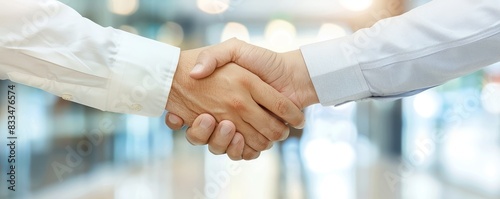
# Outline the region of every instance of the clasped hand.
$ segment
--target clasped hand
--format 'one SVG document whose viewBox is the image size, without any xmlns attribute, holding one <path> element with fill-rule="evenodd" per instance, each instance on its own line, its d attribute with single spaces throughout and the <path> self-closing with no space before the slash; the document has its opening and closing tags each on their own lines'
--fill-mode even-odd
<svg viewBox="0 0 500 199">
<path fill-rule="evenodd" d="M 256 75 L 230 61 L 220 64 L 225 66 L 214 71 L 208 67 L 200 71 L 199 65 L 197 69 L 201 73 L 196 79 L 191 77 L 190 73 L 196 63 L 195 61 L 203 50 L 205 56 L 211 56 L 216 47 L 212 49 L 198 49 L 181 52 L 180 60 L 175 74 L 166 108 L 170 112 L 166 119 L 174 117 L 173 122 L 166 122 L 171 128 L 178 129 L 185 123 L 190 127 L 187 131 L 187 139 L 193 144 L 209 144 L 211 152 L 215 154 L 227 153 L 230 158 L 234 160 L 244 159 L 248 160 L 257 158 L 261 151 L 271 148 L 273 142 L 288 138 L 289 129 L 286 124 L 299 128 L 304 125 L 304 116 L 296 101 L 289 99 L 291 92 L 274 88 Z M 196 77 L 197 72 L 191 74 Z M 210 67 L 216 68 L 217 64 Z M 200 133 L 208 134 L 199 136 Z M 217 128 L 215 122 L 219 122 Z"/>
</svg>

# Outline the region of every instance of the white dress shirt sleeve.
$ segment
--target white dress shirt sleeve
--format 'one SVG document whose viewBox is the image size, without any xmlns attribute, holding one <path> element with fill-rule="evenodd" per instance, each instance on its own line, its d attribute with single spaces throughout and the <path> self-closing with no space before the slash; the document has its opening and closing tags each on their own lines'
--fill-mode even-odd
<svg viewBox="0 0 500 199">
<path fill-rule="evenodd" d="M 0 0 L 0 57 L 0 79 L 9 79 L 15 82 L 42 89 L 65 99 L 105 111 L 135 114 L 147 116 L 159 116 L 163 113 L 167 100 L 178 61 L 180 52 L 178 48 L 111 28 L 102 27 L 83 17 L 69 7 L 54 0 L 18 0 L 14 1 Z"/>
<path fill-rule="evenodd" d="M 399 16 L 382 20 L 370 28 L 360 30 L 349 36 L 338 39 L 322 42 L 301 47 L 301 50 L 320 101 L 324 105 L 334 105 L 366 98 L 389 97 L 398 97 L 410 95 L 445 82 L 449 80 L 478 70 L 483 67 L 500 61 L 500 5 L 500 0 L 435 0 Z"/>
</svg>

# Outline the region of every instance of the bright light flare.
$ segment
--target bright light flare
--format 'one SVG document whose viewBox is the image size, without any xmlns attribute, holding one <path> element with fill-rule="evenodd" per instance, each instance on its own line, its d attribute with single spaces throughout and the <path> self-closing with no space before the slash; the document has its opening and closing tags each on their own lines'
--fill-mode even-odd
<svg viewBox="0 0 500 199">
<path fill-rule="evenodd" d="M 336 24 L 328 23 L 326 23 L 322 25 L 318 33 L 318 42 L 320 41 L 324 41 L 333 39 L 345 36 L 347 34 L 346 30 L 342 27 Z"/>
<path fill-rule="evenodd" d="M 362 11 L 367 9 L 373 4 L 373 0 L 339 0 L 339 2 L 342 6 L 348 10 L 353 11 Z"/>
<path fill-rule="evenodd" d="M 211 14 L 219 14 L 224 12 L 228 9 L 230 4 L 230 0 L 197 0 L 197 5 L 200 10 L 206 13 Z"/>
<path fill-rule="evenodd" d="M 273 20 L 267 25 L 265 33 L 265 38 L 268 43 L 272 46 L 275 51 L 285 51 L 290 49 L 294 44 L 296 38 L 297 32 L 295 26 L 289 22 L 284 20 Z"/>
<path fill-rule="evenodd" d="M 436 116 L 439 112 L 441 107 L 441 101 L 438 95 L 435 91 L 431 90 L 429 90 L 424 92 L 417 95 L 416 96 L 413 102 L 413 107 L 416 113 L 420 116 L 424 118 L 432 118 Z"/>
<path fill-rule="evenodd" d="M 328 140 L 324 139 L 315 139 L 307 143 L 304 152 L 306 163 L 311 170 L 318 173 L 327 173 L 331 171 L 341 171 L 350 169 L 354 165 L 356 158 L 356 153 L 353 147 L 349 143 L 345 142 L 332 142 Z"/>
</svg>

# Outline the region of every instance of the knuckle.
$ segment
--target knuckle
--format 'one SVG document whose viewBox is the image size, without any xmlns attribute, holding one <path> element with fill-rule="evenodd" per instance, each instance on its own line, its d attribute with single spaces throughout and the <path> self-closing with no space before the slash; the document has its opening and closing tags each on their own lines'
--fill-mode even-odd
<svg viewBox="0 0 500 199">
<path fill-rule="evenodd" d="M 237 39 L 239 38 L 233 37 L 227 41 L 229 43 L 235 45 L 239 45 L 244 41 Z"/>
<path fill-rule="evenodd" d="M 258 158 L 260 156 L 260 152 L 257 152 L 253 151 L 251 152 L 247 152 L 243 154 L 243 159 L 246 160 L 252 160 Z"/>
<path fill-rule="evenodd" d="M 258 139 L 256 143 L 255 144 L 254 146 L 253 144 L 253 148 L 258 151 L 262 151 L 266 150 L 269 146 L 270 144 L 271 146 L 272 142 L 265 138 L 260 138 L 262 139 Z"/>
<path fill-rule="evenodd" d="M 233 37 L 228 40 L 226 41 L 229 43 L 237 43 L 239 40 L 235 37 Z"/>
<path fill-rule="evenodd" d="M 269 137 L 270 141 L 278 141 L 283 139 L 284 136 L 285 138 L 285 133 L 287 130 L 289 128 L 284 125 L 276 125 L 271 131 L 270 129 L 270 133 Z"/>
<path fill-rule="evenodd" d="M 290 110 L 287 102 L 285 99 L 278 99 L 276 102 L 275 106 L 276 108 L 277 114 L 280 114 L 278 115 L 283 116 L 289 113 Z"/>
<path fill-rule="evenodd" d="M 244 87 L 246 88 L 253 89 L 255 85 L 255 81 L 253 81 L 254 79 L 250 76 L 238 76 L 236 80 Z"/>
<path fill-rule="evenodd" d="M 206 50 L 202 50 L 199 54 L 198 57 L 205 57 L 209 56 L 209 52 L 208 49 L 204 49 Z"/>
<path fill-rule="evenodd" d="M 230 105 L 233 109 L 243 111 L 246 109 L 245 106 L 244 100 L 240 98 L 232 98 L 230 102 Z"/>
</svg>

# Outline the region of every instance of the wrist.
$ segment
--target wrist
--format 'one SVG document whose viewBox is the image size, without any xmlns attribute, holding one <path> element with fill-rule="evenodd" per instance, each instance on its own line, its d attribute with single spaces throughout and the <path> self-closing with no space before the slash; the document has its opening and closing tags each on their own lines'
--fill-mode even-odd
<svg viewBox="0 0 500 199">
<path fill-rule="evenodd" d="M 179 57 L 178 66 L 177 64 L 176 69 L 172 79 L 172 82 L 169 95 L 167 99 L 167 102 L 165 108 L 168 111 L 172 111 L 175 105 L 177 105 L 177 104 L 179 100 L 178 99 L 180 96 L 179 92 L 180 90 L 182 79 L 183 78 L 181 74 L 183 69 L 182 65 L 183 67 L 183 51 L 181 51 Z"/>
<path fill-rule="evenodd" d="M 181 51 L 179 60 L 177 68 L 173 78 L 171 89 L 168 97 L 166 106 L 166 110 L 177 115 L 184 120 L 185 124 L 191 125 L 195 118 L 196 118 L 197 114 L 191 110 L 193 98 L 194 98 L 193 94 L 197 93 L 196 88 L 197 87 L 196 80 L 190 78 L 189 73 L 194 66 L 195 62 L 194 61 L 198 55 L 199 51 L 198 49 L 193 49 L 195 50 Z"/>
<path fill-rule="evenodd" d="M 190 85 L 193 83 L 188 80 L 192 79 L 187 75 L 195 63 L 191 61 L 195 56 L 191 55 L 192 50 L 190 51 L 181 51 L 180 54 L 178 64 L 175 73 L 174 72 L 170 93 L 167 99 L 167 103 L 165 109 L 168 111 L 172 111 L 178 104 L 183 102 L 182 98 L 186 91 L 190 90 Z"/>
<path fill-rule="evenodd" d="M 319 103 L 319 99 L 317 95 L 316 91 L 311 78 L 306 64 L 301 51 L 299 50 L 296 50 L 283 53 L 284 60 L 289 63 L 287 63 L 289 70 L 291 70 L 293 74 L 293 78 L 292 83 L 296 85 L 297 93 L 301 99 L 301 107 L 299 108 L 304 108 L 310 105 L 314 104 Z"/>
</svg>

